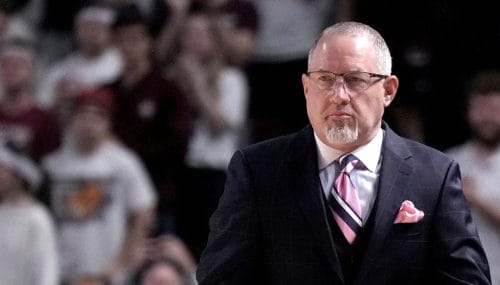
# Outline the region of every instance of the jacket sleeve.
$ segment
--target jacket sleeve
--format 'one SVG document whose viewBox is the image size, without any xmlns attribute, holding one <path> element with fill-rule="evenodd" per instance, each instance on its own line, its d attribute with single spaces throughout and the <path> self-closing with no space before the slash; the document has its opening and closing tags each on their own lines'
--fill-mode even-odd
<svg viewBox="0 0 500 285">
<path fill-rule="evenodd" d="M 435 214 L 432 226 L 432 235 L 433 235 L 431 252 L 432 260 L 435 266 L 432 266 L 432 276 L 434 284 L 491 284 L 488 262 L 478 236 L 475 224 L 473 222 L 467 202 L 463 195 L 459 167 L 454 161 L 448 169 L 444 182 L 442 192 L 435 209 Z"/>
<path fill-rule="evenodd" d="M 263 272 L 257 269 L 258 260 L 260 231 L 255 200 L 255 190 L 252 184 L 252 179 L 247 160 L 242 152 L 238 152 L 233 156 L 228 169 L 228 174 L 224 192 L 219 202 L 218 207 L 210 219 L 210 232 L 207 246 L 202 255 L 197 270 L 197 277 L 199 285 L 220 284 L 259 284 L 256 277 Z"/>
</svg>

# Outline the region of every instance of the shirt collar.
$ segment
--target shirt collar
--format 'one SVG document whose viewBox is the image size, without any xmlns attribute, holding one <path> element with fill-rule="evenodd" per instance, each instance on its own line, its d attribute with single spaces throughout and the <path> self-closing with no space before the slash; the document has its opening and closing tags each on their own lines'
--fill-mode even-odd
<svg viewBox="0 0 500 285">
<path fill-rule="evenodd" d="M 358 148 L 351 152 L 354 155 L 359 159 L 368 170 L 372 172 L 376 172 L 377 166 L 380 158 L 384 134 L 383 129 L 379 129 L 375 137 L 368 143 Z M 344 154 L 343 152 L 326 145 L 318 137 L 315 132 L 314 135 L 318 151 L 318 165 L 320 170 L 325 168 Z"/>
</svg>

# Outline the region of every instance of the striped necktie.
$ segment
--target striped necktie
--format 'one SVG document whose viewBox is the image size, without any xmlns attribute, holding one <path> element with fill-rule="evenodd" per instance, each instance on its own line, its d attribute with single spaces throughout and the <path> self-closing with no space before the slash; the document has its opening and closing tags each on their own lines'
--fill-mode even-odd
<svg viewBox="0 0 500 285">
<path fill-rule="evenodd" d="M 353 244 L 358 234 L 362 227 L 362 215 L 359 198 L 355 190 L 355 188 L 350 178 L 349 173 L 355 168 L 359 161 L 354 155 L 349 154 L 341 160 L 340 168 L 341 170 L 332 188 L 330 197 L 329 197 L 328 201 L 333 213 L 334 218 L 349 244 Z"/>
</svg>

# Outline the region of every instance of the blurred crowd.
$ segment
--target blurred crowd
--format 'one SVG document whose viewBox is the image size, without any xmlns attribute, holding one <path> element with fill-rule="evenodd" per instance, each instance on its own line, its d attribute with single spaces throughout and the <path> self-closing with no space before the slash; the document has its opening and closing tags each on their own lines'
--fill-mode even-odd
<svg viewBox="0 0 500 285">
<path fill-rule="evenodd" d="M 371 7 L 370 1 L 326 0 L 91 0 L 66 1 L 45 0 L 0 0 L 0 232 L 0 284 L 42 284 L 148 284 L 193 285 L 197 261 L 206 243 L 209 219 L 224 188 L 226 168 L 233 154 L 239 147 L 301 129 L 307 122 L 300 76 L 306 69 L 309 48 L 320 31 L 325 27 L 338 21 L 354 19 L 373 25 L 391 40 L 395 32 L 363 11 L 384 9 L 388 2 L 383 0 L 378 8 Z M 388 44 L 395 47 L 396 75 L 403 74 L 401 103 L 392 108 L 386 118 L 405 136 L 443 148 L 456 144 L 459 140 L 443 142 L 428 135 L 425 103 L 440 87 L 432 84 L 432 64 L 436 62 L 430 41 L 402 37 L 403 41 Z M 484 120 L 470 125 L 473 131 L 487 122 L 488 155 L 497 156 L 491 163 L 499 166 L 500 112 L 491 109 Z M 500 214 L 493 210 L 485 214 L 489 223 L 488 238 L 490 244 L 500 244 Z M 493 72 L 482 86 L 464 93 L 500 95 L 499 74 Z M 484 207 L 470 189 L 468 196 L 480 210 Z M 497 185 L 496 168 L 491 167 L 491 185 Z M 500 24 L 496 24 L 493 36 L 494 41 L 500 40 Z M 493 189 L 488 194 L 499 199 L 500 192 Z M 464 115 L 461 130 L 466 130 L 467 119 Z M 489 106 L 500 106 L 487 102 L 478 112 Z M 429 11 L 438 11 L 441 7 L 433 6 Z M 484 67 L 500 67 L 499 62 Z"/>
</svg>

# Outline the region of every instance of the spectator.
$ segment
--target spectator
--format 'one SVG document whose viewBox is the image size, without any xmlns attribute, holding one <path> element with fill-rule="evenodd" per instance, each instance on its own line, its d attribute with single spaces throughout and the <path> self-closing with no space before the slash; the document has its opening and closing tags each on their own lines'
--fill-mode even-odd
<svg viewBox="0 0 500 285">
<path fill-rule="evenodd" d="M 464 182 L 464 192 L 470 204 L 474 220 L 477 225 L 479 235 L 490 265 L 492 284 L 500 284 L 500 210 L 498 206 L 500 202 L 500 175 L 500 71 L 485 71 L 478 73 L 472 81 L 467 104 L 467 121 L 470 128 L 471 138 L 463 144 L 449 149 L 448 153 L 459 162 Z"/>
<path fill-rule="evenodd" d="M 38 187 L 41 180 L 41 173 L 32 161 L 22 155 L 2 146 L 0 150 L 0 233 L 0 285 L 53 285 L 58 284 L 58 273 L 55 230 L 52 218 L 46 208 L 33 198 L 30 192 Z"/>
<path fill-rule="evenodd" d="M 178 85 L 165 79 L 152 58 L 153 50 L 153 39 L 146 20 L 133 5 L 123 9 L 119 14 L 114 26 L 116 43 L 123 56 L 125 66 L 122 76 L 111 85 L 116 101 L 116 111 L 113 118 L 113 123 L 118 137 L 141 157 L 152 177 L 159 195 L 158 222 L 158 231 L 175 231 L 175 219 L 173 211 L 174 203 L 174 196 L 178 187 L 177 174 L 184 164 L 184 158 L 191 131 L 192 119 L 191 108 L 187 98 Z"/>
<path fill-rule="evenodd" d="M 86 6 L 78 12 L 74 21 L 74 36 L 76 40 L 77 49 L 55 64 L 50 69 L 49 73 L 43 81 L 40 92 L 37 94 L 39 102 L 44 106 L 52 107 L 53 105 L 64 107 L 66 102 L 86 89 L 92 89 L 102 85 L 110 83 L 118 78 L 122 70 L 122 60 L 119 53 L 112 45 L 112 31 L 111 26 L 114 20 L 114 13 L 111 9 L 100 6 Z"/>
<path fill-rule="evenodd" d="M 36 71 L 35 56 L 34 52 L 29 45 L 19 42 L 13 42 L 4 46 L 0 51 L 0 76 L 3 82 L 3 94 L 0 100 L 0 140 L 14 144 L 17 148 L 22 150 L 35 160 L 39 160 L 42 156 L 56 149 L 59 144 L 60 134 L 57 121 L 53 115 L 47 111 L 38 108 L 35 104 L 36 78 Z"/>
<path fill-rule="evenodd" d="M 155 202 L 154 190 L 146 172 L 136 155 L 114 140 L 111 131 L 110 119 L 113 108 L 112 95 L 105 89 L 98 90 L 77 96 L 72 117 L 67 128 L 68 139 L 60 149 L 43 160 L 43 165 L 48 175 L 52 209 L 57 219 L 60 250 L 62 265 L 63 281 L 70 282 L 88 276 L 103 276 L 113 284 L 119 284 L 135 267 L 140 261 L 138 257 L 153 217 Z"/>
<path fill-rule="evenodd" d="M 231 67 L 224 62 L 217 53 L 218 47 L 211 19 L 205 11 L 193 11 L 188 15 L 180 41 L 180 51 L 177 57 L 178 61 L 172 71 L 173 75 L 182 85 L 189 95 L 195 110 L 196 117 L 192 136 L 190 140 L 186 157 L 187 172 L 184 179 L 186 186 L 179 195 L 180 223 L 181 236 L 191 247 L 195 255 L 199 256 L 206 243 L 208 232 L 208 219 L 216 207 L 219 198 L 223 191 L 227 166 L 232 155 L 244 142 L 246 127 L 246 121 L 248 94 L 248 89 L 245 74 L 236 67 Z"/>
</svg>

